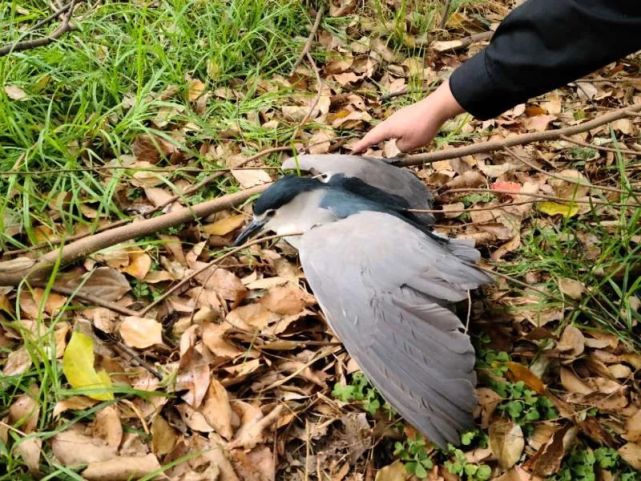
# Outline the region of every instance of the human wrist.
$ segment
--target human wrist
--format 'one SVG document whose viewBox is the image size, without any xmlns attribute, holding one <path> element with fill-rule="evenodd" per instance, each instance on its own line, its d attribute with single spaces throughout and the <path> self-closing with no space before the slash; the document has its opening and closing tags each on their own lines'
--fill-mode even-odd
<svg viewBox="0 0 641 481">
<path fill-rule="evenodd" d="M 447 79 L 431 94 L 420 102 L 421 108 L 425 113 L 425 115 L 434 119 L 440 125 L 457 115 L 466 112 L 457 101 L 451 91 Z"/>
</svg>

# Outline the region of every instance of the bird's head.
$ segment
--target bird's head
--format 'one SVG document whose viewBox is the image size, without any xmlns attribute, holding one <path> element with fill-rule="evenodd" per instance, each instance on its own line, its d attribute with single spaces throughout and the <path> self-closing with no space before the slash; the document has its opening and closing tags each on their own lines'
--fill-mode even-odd
<svg viewBox="0 0 641 481">
<path fill-rule="evenodd" d="M 309 215 L 314 211 L 320 211 L 320 199 L 324 185 L 318 179 L 288 175 L 278 180 L 265 191 L 261 195 L 254 204 L 252 222 L 246 226 L 236 239 L 234 245 L 241 245 L 253 235 L 263 231 L 273 231 L 281 235 L 297 233 L 312 227 L 314 215 Z"/>
</svg>

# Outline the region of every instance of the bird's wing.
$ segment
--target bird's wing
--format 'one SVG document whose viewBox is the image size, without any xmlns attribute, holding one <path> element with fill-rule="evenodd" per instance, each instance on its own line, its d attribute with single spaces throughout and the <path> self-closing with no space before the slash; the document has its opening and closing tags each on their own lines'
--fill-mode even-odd
<svg viewBox="0 0 641 481">
<path fill-rule="evenodd" d="M 410 170 L 394 166 L 380 159 L 362 157 L 354 155 L 334 154 L 310 154 L 287 159 L 282 164 L 282 169 L 295 169 L 299 168 L 304 171 L 319 173 L 343 174 L 347 177 L 354 177 L 389 194 L 401 197 L 407 201 L 411 209 L 432 209 L 432 195 L 429 190 Z M 434 217 L 429 213 L 415 213 L 425 224 L 434 224 Z M 349 191 L 349 186 L 345 186 Z"/>
<path fill-rule="evenodd" d="M 344 344 L 347 350 L 382 395 L 399 413 L 432 441 L 442 446 L 447 442 L 458 442 L 458 434 L 473 425 L 472 411 L 476 403 L 475 394 L 474 350 L 459 318 L 446 307 L 447 303 L 467 299 L 467 290 L 492 281 L 489 277 L 405 222 L 387 214 L 375 212 L 362 212 L 340 221 L 314 228 L 302 236 L 300 248 L 301 263 L 309 283 L 332 328 Z"/>
</svg>

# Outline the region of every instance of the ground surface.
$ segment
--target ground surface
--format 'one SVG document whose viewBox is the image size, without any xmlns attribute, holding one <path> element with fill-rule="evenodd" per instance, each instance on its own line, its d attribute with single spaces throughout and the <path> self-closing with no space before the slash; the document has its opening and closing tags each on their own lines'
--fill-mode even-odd
<svg viewBox="0 0 641 481">
<path fill-rule="evenodd" d="M 641 465 L 641 421 L 639 332 L 641 280 L 640 117 L 630 116 L 566 140 L 557 140 L 433 163 L 415 170 L 436 193 L 440 232 L 476 238 L 486 267 L 498 273 L 496 285 L 474 296 L 469 322 L 478 354 L 479 396 L 478 430 L 463 435 L 461 446 L 439 451 L 420 439 L 385 406 L 326 327 L 291 250 L 281 243 L 254 245 L 221 259 L 217 268 L 192 275 L 225 252 L 250 209 L 246 206 L 120 244 L 59 267 L 38 287 L 28 283 L 1 289 L 0 307 L 0 479 L 151 479 L 160 473 L 174 480 L 401 480 L 410 478 L 483 480 L 487 479 L 634 480 Z M 445 29 L 438 29 L 445 8 L 439 3 L 393 0 L 327 6 L 308 58 L 291 73 L 316 15 L 316 6 L 284 1 L 136 1 L 79 2 L 72 19 L 75 28 L 50 45 L 0 58 L 0 219 L 1 275 L 56 249 L 60 240 L 89 233 L 109 223 L 150 217 L 276 178 L 281 160 L 292 152 L 342 152 L 374 122 L 426 94 L 483 43 L 454 51 L 439 43 L 486 30 L 504 16 L 512 5 L 493 2 L 454 2 Z M 440 149 L 573 125 L 615 109 L 641 102 L 640 59 L 627 58 L 577 83 L 517 107 L 494 120 L 482 123 L 463 116 L 446 125 L 433 148 Z M 51 12 L 46 1 L 1 3 L 2 43 L 28 39 L 35 24 Z M 393 142 L 369 154 L 395 156 Z M 56 20 L 36 32 L 55 30 Z M 263 151 L 244 167 L 228 171 Z M 275 146 L 291 151 L 264 153 Z"/>
</svg>

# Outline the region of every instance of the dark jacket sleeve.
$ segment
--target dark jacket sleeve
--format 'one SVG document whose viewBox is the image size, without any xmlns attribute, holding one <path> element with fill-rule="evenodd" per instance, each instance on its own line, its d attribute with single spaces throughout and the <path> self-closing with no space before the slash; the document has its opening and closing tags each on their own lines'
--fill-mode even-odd
<svg viewBox="0 0 641 481">
<path fill-rule="evenodd" d="M 489 119 L 526 100 L 564 85 L 631 53 L 641 49 L 641 0 L 528 0 L 509 14 L 500 25 L 487 48 L 460 66 L 451 76 L 450 85 L 453 95 L 464 109 L 480 119 Z"/>
</svg>

